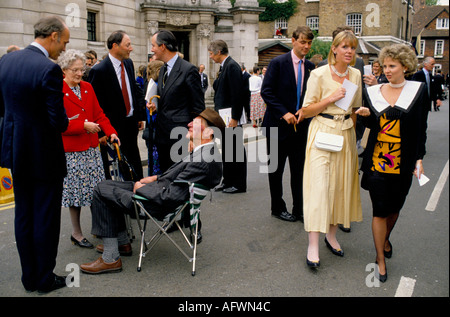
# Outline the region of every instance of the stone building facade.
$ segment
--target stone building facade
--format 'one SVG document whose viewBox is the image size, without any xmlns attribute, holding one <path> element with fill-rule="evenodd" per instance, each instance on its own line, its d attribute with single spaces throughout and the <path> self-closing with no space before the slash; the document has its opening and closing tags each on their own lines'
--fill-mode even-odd
<svg viewBox="0 0 450 317">
<path fill-rule="evenodd" d="M 151 48 L 151 36 L 157 29 L 166 29 L 174 32 L 179 42 L 179 47 L 185 58 L 195 65 L 204 64 L 212 81 L 219 67 L 210 62 L 207 47 L 210 41 L 217 39 L 225 39 L 230 49 L 230 54 L 237 62 L 252 66 L 258 63 L 258 53 L 259 15 L 264 9 L 259 8 L 257 0 L 236 0 L 233 8 L 229 0 L 44 0 L 21 0 L 0 0 L 0 55 L 4 54 L 8 45 L 16 45 L 23 49 L 34 40 L 33 26 L 41 17 L 52 14 L 58 15 L 64 18 L 71 31 L 71 38 L 67 48 L 74 48 L 82 51 L 95 50 L 100 60 L 107 51 L 105 41 L 113 31 L 121 29 L 129 34 L 134 49 L 131 55 L 137 69 L 139 65 L 146 65 Z"/>
</svg>

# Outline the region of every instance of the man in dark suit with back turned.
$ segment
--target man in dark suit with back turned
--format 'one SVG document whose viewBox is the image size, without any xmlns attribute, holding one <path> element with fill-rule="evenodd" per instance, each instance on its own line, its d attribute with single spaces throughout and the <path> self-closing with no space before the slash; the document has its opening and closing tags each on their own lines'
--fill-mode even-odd
<svg viewBox="0 0 450 317">
<path fill-rule="evenodd" d="M 244 110 L 243 100 L 243 78 L 240 65 L 229 56 L 228 47 L 225 41 L 221 40 L 216 40 L 211 42 L 208 48 L 210 59 L 221 65 L 218 76 L 214 82 L 213 87 L 215 92 L 214 98 L 215 109 L 218 113 L 220 109 L 231 108 L 231 119 L 227 127 L 233 129 L 238 126 L 239 121 Z M 247 184 L 247 162 L 245 150 L 242 139 L 239 133 L 235 134 L 229 129 L 222 137 L 223 180 L 221 185 L 216 188 L 216 190 L 223 190 L 224 193 L 235 193 L 246 192 Z"/>
<path fill-rule="evenodd" d="M 119 30 L 112 33 L 107 40 L 108 56 L 101 62 L 93 67 L 89 72 L 89 81 L 92 85 L 100 105 L 113 126 L 116 130 L 121 141 L 121 151 L 133 168 L 138 179 L 143 178 L 143 171 L 137 139 L 139 130 L 143 129 L 146 118 L 144 93 L 138 85 L 134 77 L 135 72 L 132 60 L 129 58 L 132 50 L 133 50 L 129 36 L 123 31 Z M 105 147 L 101 146 L 104 161 L 106 177 L 110 179 L 109 168 L 109 164 L 105 161 L 106 153 Z"/>
<path fill-rule="evenodd" d="M 0 166 L 11 169 L 14 182 L 15 208 L 15 235 L 22 268 L 22 283 L 26 290 L 30 292 L 35 290 L 44 293 L 66 286 L 66 279 L 53 273 L 55 267 L 60 233 L 61 207 L 63 180 L 67 172 L 65 156 L 61 135 L 67 128 L 69 122 L 63 104 L 63 74 L 61 68 L 49 58 L 56 60 L 69 41 L 70 33 L 62 18 L 50 16 L 40 20 L 34 25 L 35 39 L 33 43 L 22 50 L 5 55 L 0 61 L 0 115 L 3 119 L 0 128 Z"/>
<path fill-rule="evenodd" d="M 184 135 L 180 135 L 175 139 L 171 139 L 170 135 L 173 129 L 179 127 L 187 128 L 187 125 L 194 119 L 194 113 L 200 113 L 205 109 L 204 96 L 201 85 L 200 75 L 196 66 L 179 57 L 177 51 L 177 41 L 172 32 L 165 30 L 161 30 L 152 35 L 152 50 L 155 59 L 163 61 L 165 64 L 160 71 L 158 81 L 158 94 L 160 98 L 158 101 L 158 108 L 156 109 L 154 104 L 149 106 L 158 113 L 156 124 L 156 139 L 158 150 L 161 172 L 166 171 L 169 167 L 183 157 L 178 146 L 172 146 L 184 139 Z"/>
<path fill-rule="evenodd" d="M 266 130 L 267 150 L 270 157 L 276 154 L 270 152 L 272 142 L 278 142 L 278 166 L 274 172 L 269 172 L 269 184 L 271 199 L 271 211 L 273 216 L 286 221 L 303 220 L 303 206 L 302 183 L 307 135 L 310 119 L 302 120 L 298 122 L 309 76 L 311 70 L 315 68 L 314 64 L 304 58 L 311 48 L 312 41 L 314 36 L 309 27 L 301 26 L 294 31 L 292 37 L 293 49 L 289 52 L 273 59 L 269 65 L 262 86 L 261 95 L 267 105 L 266 111 L 262 125 Z M 287 211 L 286 204 L 283 198 L 283 189 L 282 180 L 286 159 L 289 160 L 293 204 L 292 215 Z M 273 127 L 278 128 L 278 136 L 273 136 L 270 131 Z"/>
</svg>

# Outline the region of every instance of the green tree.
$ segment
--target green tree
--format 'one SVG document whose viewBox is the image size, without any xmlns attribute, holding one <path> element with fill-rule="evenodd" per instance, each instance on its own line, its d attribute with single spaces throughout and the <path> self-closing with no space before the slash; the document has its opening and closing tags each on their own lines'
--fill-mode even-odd
<svg viewBox="0 0 450 317">
<path fill-rule="evenodd" d="M 296 11 L 297 7 L 297 0 L 287 0 L 286 2 L 280 3 L 275 0 L 258 0 L 260 7 L 265 7 L 265 11 L 259 15 L 259 21 L 274 21 L 281 18 L 285 18 L 286 20 L 293 16 Z"/>
<path fill-rule="evenodd" d="M 312 43 L 311 48 L 309 52 L 306 56 L 307 59 L 309 59 L 314 55 L 318 54 L 322 55 L 323 59 L 326 59 L 331 48 L 331 41 L 324 41 L 320 40 L 315 37 Z"/>
</svg>

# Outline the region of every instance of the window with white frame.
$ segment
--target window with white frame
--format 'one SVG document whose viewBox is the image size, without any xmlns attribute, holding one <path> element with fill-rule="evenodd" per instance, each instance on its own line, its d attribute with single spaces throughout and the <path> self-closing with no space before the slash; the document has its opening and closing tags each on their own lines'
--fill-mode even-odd
<svg viewBox="0 0 450 317">
<path fill-rule="evenodd" d="M 444 40 L 436 40 L 435 42 L 435 46 L 434 57 L 443 57 L 444 49 Z"/>
<path fill-rule="evenodd" d="M 424 56 L 425 48 L 425 40 L 421 40 L 420 43 L 418 55 L 419 57 L 423 57 Z"/>
<path fill-rule="evenodd" d="M 275 21 L 275 29 L 281 28 L 282 29 L 287 29 L 288 27 L 288 23 L 286 19 L 284 18 L 280 18 L 276 20 Z"/>
<path fill-rule="evenodd" d="M 306 18 L 306 25 L 312 30 L 318 31 L 319 29 L 319 16 L 311 16 Z"/>
<path fill-rule="evenodd" d="M 353 30 L 355 34 L 361 34 L 362 28 L 362 14 L 358 13 L 351 13 L 346 15 L 346 25 L 352 27 Z"/>
<path fill-rule="evenodd" d="M 449 29 L 449 18 L 438 18 L 436 22 L 436 29 Z"/>
</svg>

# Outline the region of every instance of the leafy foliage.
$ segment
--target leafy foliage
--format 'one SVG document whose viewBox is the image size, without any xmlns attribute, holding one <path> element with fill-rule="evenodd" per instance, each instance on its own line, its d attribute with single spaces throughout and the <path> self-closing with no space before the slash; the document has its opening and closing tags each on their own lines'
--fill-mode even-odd
<svg viewBox="0 0 450 317">
<path fill-rule="evenodd" d="M 265 11 L 259 15 L 259 21 L 274 21 L 281 18 L 285 18 L 286 20 L 293 16 L 296 10 L 297 6 L 297 0 L 288 0 L 282 3 L 278 2 L 275 0 L 258 0 L 260 7 L 265 7 Z"/>
<path fill-rule="evenodd" d="M 314 55 L 318 54 L 322 55 L 323 59 L 327 59 L 329 51 L 331 48 L 332 41 L 323 41 L 316 38 L 315 37 L 312 43 L 311 48 L 309 52 L 305 58 L 309 59 Z"/>
</svg>

